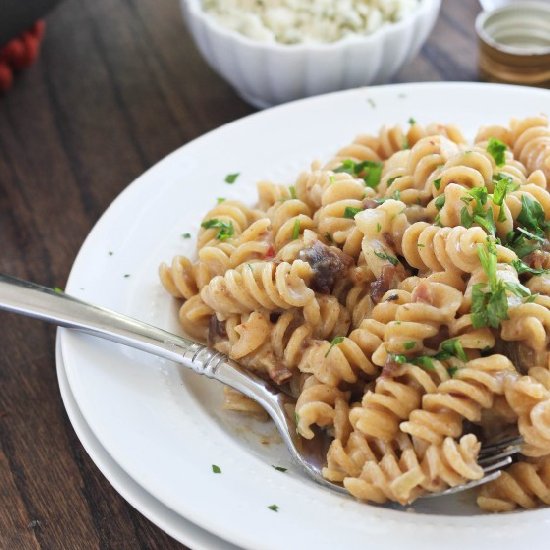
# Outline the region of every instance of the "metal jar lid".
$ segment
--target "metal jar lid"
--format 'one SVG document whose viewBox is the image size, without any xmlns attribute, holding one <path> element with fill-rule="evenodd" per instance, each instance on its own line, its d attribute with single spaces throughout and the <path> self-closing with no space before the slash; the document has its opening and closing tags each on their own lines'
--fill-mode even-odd
<svg viewBox="0 0 550 550">
<path fill-rule="evenodd" d="M 479 64 L 481 73 L 490 80 L 545 86 L 550 85 L 550 2 L 536 1 L 526 1 L 510 4 L 490 12 L 481 12 L 476 19 L 476 29 L 479 39 L 480 49 Z"/>
</svg>

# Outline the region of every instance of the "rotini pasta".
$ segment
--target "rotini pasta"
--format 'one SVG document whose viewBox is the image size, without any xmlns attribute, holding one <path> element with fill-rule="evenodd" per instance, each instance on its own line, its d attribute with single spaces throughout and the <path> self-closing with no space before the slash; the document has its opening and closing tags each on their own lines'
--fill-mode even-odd
<svg viewBox="0 0 550 550">
<path fill-rule="evenodd" d="M 547 118 L 538 116 L 501 125 L 483 126 L 470 146 L 455 125 L 420 124 L 411 119 L 407 128 L 384 126 L 377 135 L 362 134 L 324 163 L 316 161 L 289 185 L 262 180 L 258 185 L 258 208 L 251 208 L 237 201 L 223 201 L 204 217 L 198 236 L 196 260 L 177 255 L 169 265 L 160 265 L 160 282 L 173 297 L 183 301 L 179 313 L 181 327 L 192 337 L 205 342 L 294 395 L 297 432 L 305 439 L 315 439 L 321 431 L 331 440 L 323 476 L 342 485 L 355 497 L 366 502 L 411 504 L 417 497 L 484 477 L 477 460 L 481 444 L 502 432 L 523 435 L 521 459 L 479 492 L 478 505 L 487 512 L 550 505 L 550 191 L 550 128 Z M 258 415 L 258 405 L 231 390 L 226 392 L 226 408 Z"/>
</svg>

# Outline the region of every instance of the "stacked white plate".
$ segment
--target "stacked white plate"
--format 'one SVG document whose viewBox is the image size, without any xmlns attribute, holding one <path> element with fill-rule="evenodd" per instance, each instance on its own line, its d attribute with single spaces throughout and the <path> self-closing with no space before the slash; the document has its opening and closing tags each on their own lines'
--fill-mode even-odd
<svg viewBox="0 0 550 550">
<path fill-rule="evenodd" d="M 372 507 L 323 489 L 307 479 L 290 462 L 272 426 L 221 411 L 221 387 L 174 364 L 125 347 L 60 329 L 57 350 L 59 384 L 68 413 L 82 444 L 117 491 L 137 509 L 178 540 L 194 548 L 228 548 L 273 549 L 316 548 L 461 549 L 483 545 L 486 550 L 523 547 L 542 548 L 546 543 L 550 520 L 550 509 L 484 516 L 473 508 L 471 495 L 421 501 L 412 509 Z M 471 139 L 481 124 L 507 123 L 510 118 L 534 115 L 549 109 L 550 91 L 488 84 L 435 83 L 399 85 L 359 89 L 300 101 L 263 112 L 213 131 L 176 151 L 135 181 L 116 199 L 87 238 L 75 262 L 66 290 L 71 294 L 177 333 L 177 304 L 163 290 L 157 279 L 158 264 L 178 254 L 193 255 L 194 239 L 182 239 L 182 233 L 197 234 L 202 216 L 222 197 L 255 202 L 255 181 L 266 178 L 288 184 L 315 159 L 325 159 L 361 132 L 375 133 L 382 124 L 406 123 L 411 117 L 424 124 L 432 121 L 457 123 Z M 226 174 L 239 173 L 233 186 L 223 182 Z M 284 473 L 274 466 L 289 468 Z"/>
</svg>

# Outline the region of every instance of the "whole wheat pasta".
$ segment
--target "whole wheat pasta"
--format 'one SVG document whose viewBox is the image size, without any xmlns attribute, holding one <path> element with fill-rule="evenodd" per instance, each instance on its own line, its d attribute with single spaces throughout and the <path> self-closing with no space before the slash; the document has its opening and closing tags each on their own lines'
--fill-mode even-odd
<svg viewBox="0 0 550 550">
<path fill-rule="evenodd" d="M 484 125 L 469 145 L 456 125 L 409 122 L 409 127 L 385 126 L 375 135 L 361 134 L 324 163 L 317 161 L 290 183 L 260 181 L 257 208 L 235 201 L 222 201 L 204 217 L 198 237 L 196 258 L 177 257 L 160 267 L 160 281 L 174 298 L 182 301 L 179 316 L 182 329 L 296 396 L 296 427 L 301 437 L 312 440 L 321 429 L 331 440 L 323 475 L 341 484 L 354 496 L 367 502 L 409 504 L 420 496 L 483 477 L 477 458 L 482 443 L 506 428 L 524 436 L 523 456 L 502 476 L 481 489 L 477 504 L 486 511 L 500 511 L 550 504 L 550 189 L 550 128 L 546 117 L 537 116 L 503 125 Z M 258 406 L 234 391 L 227 391 L 226 408 L 258 415 Z"/>
</svg>

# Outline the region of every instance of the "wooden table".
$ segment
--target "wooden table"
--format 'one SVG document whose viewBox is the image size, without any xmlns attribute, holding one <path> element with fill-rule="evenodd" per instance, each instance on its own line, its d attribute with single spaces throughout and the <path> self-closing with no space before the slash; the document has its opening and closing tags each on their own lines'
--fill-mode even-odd
<svg viewBox="0 0 550 550">
<path fill-rule="evenodd" d="M 251 113 L 255 110 L 238 98 L 231 88 L 204 64 L 182 24 L 177 0 L 67 0 L 48 18 L 46 36 L 39 62 L 19 77 L 13 89 L 0 100 L 0 271 L 50 286 L 64 287 L 73 260 L 85 237 L 109 203 L 135 178 L 177 147 L 215 127 Z M 0 548 L 5 549 L 32 548 L 178 548 L 182 547 L 132 508 L 113 489 L 86 454 L 71 427 L 59 395 L 55 369 L 54 346 L 55 330 L 46 324 L 0 312 Z M 473 22 L 479 6 L 476 0 L 443 0 L 443 9 L 435 30 L 418 58 L 396 76 L 395 81 L 478 80 Z"/>
</svg>

